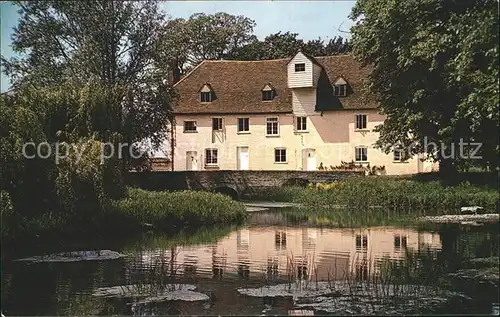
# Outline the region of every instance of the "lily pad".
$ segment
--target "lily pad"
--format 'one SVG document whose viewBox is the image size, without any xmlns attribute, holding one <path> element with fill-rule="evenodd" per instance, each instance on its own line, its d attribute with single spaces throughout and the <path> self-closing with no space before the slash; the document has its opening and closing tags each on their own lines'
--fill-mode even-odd
<svg viewBox="0 0 500 317">
<path fill-rule="evenodd" d="M 125 285 L 99 288 L 93 291 L 93 296 L 109 298 L 140 298 L 133 304 L 143 304 L 155 302 L 170 301 L 204 301 L 210 298 L 205 294 L 192 291 L 196 289 L 196 285 L 184 284 L 177 284 L 157 285 L 145 284 L 143 285 Z"/>
<path fill-rule="evenodd" d="M 355 285 L 340 281 L 334 282 L 316 282 L 292 284 L 281 284 L 257 288 L 237 289 L 240 294 L 256 297 L 293 297 L 296 307 L 302 309 L 306 308 L 343 315 L 376 314 L 396 314 L 417 313 L 422 310 L 439 307 L 447 303 L 451 298 L 465 295 L 420 285 L 407 285 L 377 284 L 360 282 Z"/>
</svg>

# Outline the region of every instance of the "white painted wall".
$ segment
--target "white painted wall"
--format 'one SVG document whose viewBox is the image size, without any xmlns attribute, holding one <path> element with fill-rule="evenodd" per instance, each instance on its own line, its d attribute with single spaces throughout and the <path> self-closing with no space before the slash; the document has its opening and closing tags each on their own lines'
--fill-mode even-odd
<svg viewBox="0 0 500 317">
<path fill-rule="evenodd" d="M 282 115 L 234 115 L 224 116 L 224 130 L 218 133 L 219 137 L 212 138 L 212 115 L 176 116 L 176 145 L 174 159 L 174 170 L 179 171 L 186 170 L 186 152 L 195 150 L 198 154 L 199 170 L 214 169 L 205 165 L 205 148 L 217 148 L 219 161 L 218 170 L 238 170 L 238 147 L 248 146 L 248 165 L 250 170 L 297 170 L 301 159 L 300 153 L 296 153 L 296 137 L 293 130 L 293 116 L 290 114 Z M 266 136 L 266 117 L 279 117 L 280 131 L 279 136 Z M 287 163 L 274 163 L 274 148 L 287 148 Z M 197 120 L 198 129 L 197 133 L 183 133 L 183 120 Z M 250 132 L 238 133 L 237 128 L 238 118 L 250 118 Z"/>
<path fill-rule="evenodd" d="M 315 112 L 316 98 L 316 88 L 298 88 L 292 90 L 292 103 L 293 113 L 297 116 L 319 116 L 320 114 L 319 112 Z"/>
<path fill-rule="evenodd" d="M 313 80 L 313 63 L 303 54 L 299 52 L 289 63 L 287 66 L 288 82 L 288 88 L 310 87 L 314 87 Z M 305 71 L 301 72 L 295 72 L 295 64 L 299 63 L 305 63 Z"/>
<path fill-rule="evenodd" d="M 418 161 L 417 157 L 405 162 L 394 162 L 392 153 L 386 154 L 375 148 L 374 144 L 378 138 L 378 133 L 372 131 L 376 126 L 383 123 L 384 117 L 372 109 L 362 111 L 350 110 L 323 112 L 323 115 L 307 116 L 308 131 L 304 132 L 295 131 L 295 116 L 291 114 L 283 115 L 278 115 L 280 123 L 280 136 L 266 136 L 266 118 L 275 115 L 236 115 L 224 116 L 224 130 L 214 138 L 212 132 L 212 116 L 206 115 L 180 116 L 176 117 L 176 144 L 174 160 L 174 168 L 178 171 L 186 170 L 187 165 L 186 151 L 197 151 L 198 170 L 214 169 L 205 165 L 205 148 L 218 148 L 219 163 L 217 169 L 224 170 L 238 170 L 238 147 L 248 146 L 248 164 L 249 170 L 303 170 L 307 161 L 304 157 L 307 152 L 303 149 L 314 149 L 317 167 L 322 163 L 324 167 L 336 166 L 340 165 L 342 161 L 349 162 L 355 159 L 355 146 L 368 146 L 368 161 L 370 166 L 379 165 L 384 165 L 388 174 L 409 174 L 419 172 Z M 237 133 L 237 122 L 238 117 L 250 117 L 250 133 Z M 355 131 L 355 116 L 359 113 L 367 114 L 367 129 L 363 131 Z M 274 148 L 287 148 L 287 163 L 278 163 L 274 162 Z M 198 128 L 197 133 L 183 133 L 183 120 L 197 120 Z M 423 162 L 420 167 L 423 172 L 432 171 L 433 165 L 428 162 Z"/>
</svg>

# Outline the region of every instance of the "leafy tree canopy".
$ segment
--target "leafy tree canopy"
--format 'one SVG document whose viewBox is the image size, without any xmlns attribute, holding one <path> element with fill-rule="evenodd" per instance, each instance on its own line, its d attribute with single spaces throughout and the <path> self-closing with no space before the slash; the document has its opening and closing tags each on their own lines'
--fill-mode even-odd
<svg viewBox="0 0 500 317">
<path fill-rule="evenodd" d="M 380 138 L 376 145 L 389 152 L 392 145 L 399 144 L 406 146 L 416 141 L 423 145 L 425 140 L 437 143 L 437 152 L 429 153 L 439 160 L 444 171 L 472 164 L 493 168 L 498 167 L 498 107 L 499 103 L 498 70 L 498 0 L 463 1 L 459 0 L 410 0 L 404 1 L 382 0 L 358 0 L 350 16 L 357 24 L 351 29 L 353 53 L 363 62 L 372 66 L 373 70 L 370 80 L 369 91 L 376 96 L 380 102 L 382 112 L 388 117 L 383 126 L 379 126 Z M 482 147 L 478 153 L 483 159 L 472 160 L 458 156 L 460 138 L 465 142 L 482 142 Z M 426 151 L 424 147 L 413 147 L 410 155 Z M 452 150 L 451 144 L 455 144 L 455 154 L 453 159 L 446 159 Z"/>
<path fill-rule="evenodd" d="M 349 51 L 349 42 L 341 37 L 335 37 L 327 43 L 320 39 L 312 40 L 306 42 L 298 38 L 298 34 L 289 32 L 283 33 L 279 32 L 268 36 L 262 41 L 255 40 L 247 45 L 237 48 L 230 52 L 227 57 L 230 59 L 253 60 L 260 60 L 286 58 L 294 56 L 299 49 L 310 55 L 315 56 L 323 56 L 341 54 Z"/>
<path fill-rule="evenodd" d="M 14 2 L 19 7 L 20 21 L 14 32 L 12 45 L 15 52 L 21 53 L 20 57 L 2 60 L 5 71 L 13 80 L 16 90 L 26 89 L 37 91 L 38 97 L 56 99 L 60 105 L 56 118 L 63 121 L 55 125 L 64 133 L 73 134 L 76 138 L 95 136 L 106 142 L 112 134 L 119 134 L 129 145 L 150 136 L 154 145 L 159 146 L 166 135 L 166 124 L 170 117 L 170 102 L 173 96 L 165 83 L 166 69 L 161 65 L 159 40 L 164 26 L 164 16 L 159 12 L 156 1 L 122 1 L 101 0 L 72 2 L 64 1 L 46 1 Z"/>
</svg>

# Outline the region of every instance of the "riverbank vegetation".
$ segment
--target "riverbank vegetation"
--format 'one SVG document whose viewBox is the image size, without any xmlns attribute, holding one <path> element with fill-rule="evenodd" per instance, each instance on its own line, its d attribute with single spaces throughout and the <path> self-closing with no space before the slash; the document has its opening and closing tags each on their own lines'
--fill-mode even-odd
<svg viewBox="0 0 500 317">
<path fill-rule="evenodd" d="M 413 216 L 451 214 L 459 214 L 462 206 L 482 206 L 486 212 L 496 213 L 499 207 L 499 199 L 497 190 L 490 187 L 473 185 L 467 181 L 456 185 L 448 185 L 436 180 L 425 181 L 408 177 L 386 177 L 374 177 L 354 178 L 328 184 L 315 185 L 305 188 L 292 186 L 279 188 L 252 197 L 253 200 L 270 200 L 284 202 L 293 202 L 307 205 L 318 214 L 328 214 L 333 215 L 348 210 L 348 215 L 353 216 L 357 214 L 361 217 L 400 216 Z"/>
<path fill-rule="evenodd" d="M 68 213 L 45 213 L 37 217 L 28 218 L 14 212 L 6 194 L 2 191 L 2 240 L 6 242 L 20 238 L 46 237 L 55 235 L 98 234 L 127 231 L 128 232 L 147 231 L 152 230 L 166 232 L 174 232 L 183 229 L 192 229 L 202 225 L 226 224 L 237 223 L 245 218 L 245 209 L 243 205 L 227 196 L 216 193 L 189 191 L 171 192 L 152 192 L 135 188 L 127 188 L 124 198 L 116 200 L 107 199 L 98 211 L 89 211 L 86 218 Z"/>
<path fill-rule="evenodd" d="M 217 193 L 190 191 L 166 192 L 153 192 L 135 188 L 129 188 L 127 197 L 112 204 L 114 212 L 117 218 L 124 218 L 126 223 L 138 226 L 144 225 L 159 229 L 168 229 L 174 227 L 182 228 L 195 225 L 210 225 L 218 223 L 229 223 L 243 219 L 245 214 L 245 207 L 240 203 L 233 200 L 228 196 Z"/>
</svg>

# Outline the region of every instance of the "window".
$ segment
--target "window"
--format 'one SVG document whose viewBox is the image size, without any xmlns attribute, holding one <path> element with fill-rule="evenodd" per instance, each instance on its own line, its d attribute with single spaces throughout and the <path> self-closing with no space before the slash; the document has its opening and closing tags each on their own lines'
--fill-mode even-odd
<svg viewBox="0 0 500 317">
<path fill-rule="evenodd" d="M 269 135 L 279 135 L 279 121 L 277 117 L 273 117 L 275 118 L 267 118 L 266 123 L 266 134 Z"/>
<path fill-rule="evenodd" d="M 206 149 L 205 152 L 205 165 L 218 165 L 218 150 L 216 149 Z"/>
<path fill-rule="evenodd" d="M 196 121 L 184 121 L 184 132 L 197 132 L 197 128 Z"/>
<path fill-rule="evenodd" d="M 356 147 L 355 150 L 355 161 L 360 162 L 366 162 L 367 160 L 367 147 Z"/>
<path fill-rule="evenodd" d="M 358 130 L 362 130 L 367 128 L 367 116 L 364 114 L 357 114 L 355 117 L 355 129 Z"/>
<path fill-rule="evenodd" d="M 223 118 L 212 118 L 212 123 L 213 131 L 219 131 L 223 130 L 222 119 Z"/>
<path fill-rule="evenodd" d="M 275 163 L 286 163 L 287 161 L 286 153 L 286 149 L 280 148 L 282 149 L 275 149 Z"/>
<path fill-rule="evenodd" d="M 305 63 L 297 63 L 299 64 L 295 64 L 295 72 L 304 72 L 305 70 Z"/>
<path fill-rule="evenodd" d="M 308 270 L 307 263 L 302 263 L 297 265 L 297 278 L 300 280 L 307 280 L 308 278 Z"/>
<path fill-rule="evenodd" d="M 334 92 L 335 96 L 346 96 L 347 89 L 347 85 L 344 84 L 334 85 Z"/>
<path fill-rule="evenodd" d="M 365 250 L 367 249 L 368 241 L 367 235 L 356 235 L 356 249 L 358 250 L 365 249 Z"/>
<path fill-rule="evenodd" d="M 360 262 L 362 263 L 356 263 L 355 276 L 357 281 L 364 281 L 368 280 L 368 261 L 364 259 Z"/>
<path fill-rule="evenodd" d="M 297 117 L 296 120 L 296 130 L 299 131 L 307 131 L 307 117 Z"/>
<path fill-rule="evenodd" d="M 274 91 L 272 90 L 265 90 L 263 91 L 262 92 L 262 100 L 265 101 L 269 101 L 273 100 L 274 96 Z"/>
<path fill-rule="evenodd" d="M 249 132 L 249 118 L 238 118 L 238 132 Z"/>
<path fill-rule="evenodd" d="M 201 92 L 200 94 L 201 102 L 212 102 L 212 92 Z"/>
<path fill-rule="evenodd" d="M 394 150 L 394 161 L 400 162 L 401 160 L 401 150 Z"/>
<path fill-rule="evenodd" d="M 278 278 L 279 274 L 279 262 L 278 258 L 270 258 L 269 256 L 267 263 L 267 276 L 269 280 L 273 280 Z M 276 249 L 278 250 L 282 249 L 280 244 L 276 244 Z M 286 249 L 286 244 L 284 245 L 285 249 Z"/>
<path fill-rule="evenodd" d="M 276 233 L 275 231 L 275 245 L 277 250 L 281 250 L 286 249 L 286 245 L 287 241 L 286 232 L 277 231 Z"/>
<path fill-rule="evenodd" d="M 406 248 L 407 246 L 407 237 L 405 236 L 395 235 L 394 238 L 394 246 L 395 250 L 398 250 L 402 248 Z"/>
</svg>

